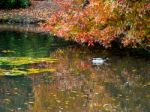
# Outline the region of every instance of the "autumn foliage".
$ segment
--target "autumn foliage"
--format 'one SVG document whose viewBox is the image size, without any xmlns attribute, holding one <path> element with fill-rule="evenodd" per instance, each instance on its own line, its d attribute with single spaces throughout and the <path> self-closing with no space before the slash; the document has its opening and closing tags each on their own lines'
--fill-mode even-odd
<svg viewBox="0 0 150 112">
<path fill-rule="evenodd" d="M 48 19 L 46 24 L 42 25 L 44 29 L 49 31 L 59 37 L 63 37 L 66 39 L 71 39 L 76 41 L 80 43 L 86 43 L 90 46 L 95 45 L 93 44 L 98 43 L 106 47 L 110 47 L 112 44 L 112 42 L 120 43 L 119 44 L 124 46 L 141 47 L 149 47 L 150 45 L 150 39 L 149 30 L 150 26 L 149 25 L 150 21 L 149 17 L 150 13 L 150 5 L 149 0 L 88 0 L 91 2 L 85 7 L 83 7 L 85 0 L 53 0 L 58 3 L 59 6 L 59 10 L 55 13 Z"/>
</svg>

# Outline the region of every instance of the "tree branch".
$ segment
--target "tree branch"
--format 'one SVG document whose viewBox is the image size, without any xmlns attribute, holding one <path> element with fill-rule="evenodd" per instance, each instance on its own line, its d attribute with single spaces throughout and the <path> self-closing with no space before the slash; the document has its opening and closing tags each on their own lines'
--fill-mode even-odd
<svg viewBox="0 0 150 112">
<path fill-rule="evenodd" d="M 90 0 L 85 0 L 83 5 L 83 9 L 88 5 L 90 4 Z"/>
</svg>

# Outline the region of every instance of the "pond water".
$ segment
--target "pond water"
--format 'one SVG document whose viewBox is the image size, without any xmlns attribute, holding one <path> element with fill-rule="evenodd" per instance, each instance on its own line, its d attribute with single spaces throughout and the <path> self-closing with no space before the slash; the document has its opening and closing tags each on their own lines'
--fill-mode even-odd
<svg viewBox="0 0 150 112">
<path fill-rule="evenodd" d="M 80 46 L 75 44 L 71 42 L 67 42 L 61 39 L 56 38 L 48 34 L 40 33 L 14 32 L 12 31 L 2 31 L 0 34 L 0 112 L 149 112 L 150 108 L 150 67 L 149 54 L 146 54 L 141 51 L 137 54 L 134 54 L 137 52 L 128 52 L 125 50 L 106 50 L 98 48 L 93 49 L 86 46 Z M 93 58 L 105 60 L 103 64 L 92 64 Z M 50 58 L 54 61 L 49 61 Z M 16 72 L 17 76 L 14 76 Z"/>
</svg>

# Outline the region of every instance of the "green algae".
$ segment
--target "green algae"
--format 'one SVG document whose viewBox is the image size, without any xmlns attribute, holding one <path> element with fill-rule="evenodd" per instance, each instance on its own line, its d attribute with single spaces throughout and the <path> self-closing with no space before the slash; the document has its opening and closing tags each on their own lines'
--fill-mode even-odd
<svg viewBox="0 0 150 112">
<path fill-rule="evenodd" d="M 46 58 L 40 58 L 24 57 L 0 57 L 0 76 L 15 76 L 26 75 L 37 74 L 45 72 L 53 72 L 56 70 L 52 68 L 38 68 L 28 67 L 28 65 L 35 64 L 40 64 L 44 62 L 49 63 L 54 63 L 58 61 L 59 60 L 50 57 Z M 3 67 L 3 66 L 8 66 L 4 68 Z M 25 65 L 27 66 L 22 66 Z"/>
<path fill-rule="evenodd" d="M 12 65 L 17 66 L 29 64 L 38 63 L 44 62 L 53 63 L 59 61 L 57 59 L 51 58 L 39 58 L 25 57 L 0 57 L 0 65 Z"/>
</svg>

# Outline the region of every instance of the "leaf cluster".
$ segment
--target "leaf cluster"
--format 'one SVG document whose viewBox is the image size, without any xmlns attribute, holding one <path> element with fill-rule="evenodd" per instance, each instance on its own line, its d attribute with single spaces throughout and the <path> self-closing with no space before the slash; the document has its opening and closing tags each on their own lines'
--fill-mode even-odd
<svg viewBox="0 0 150 112">
<path fill-rule="evenodd" d="M 83 9 L 84 0 L 74 0 L 67 2 L 69 1 L 63 0 L 56 0 L 56 1 L 60 6 L 60 10 L 52 15 L 49 19 L 46 24 L 42 25 L 44 29 L 50 31 L 56 35 L 60 37 L 64 37 L 66 39 L 71 39 L 76 41 L 80 43 L 86 43 L 90 46 L 95 45 L 93 44 L 98 43 L 106 47 L 110 47 L 112 44 L 112 42 L 116 42 L 122 46 L 143 47 L 149 47 L 150 45 L 150 35 L 149 24 L 150 22 L 149 17 L 150 5 L 147 0 L 90 0 L 90 3 Z"/>
</svg>

